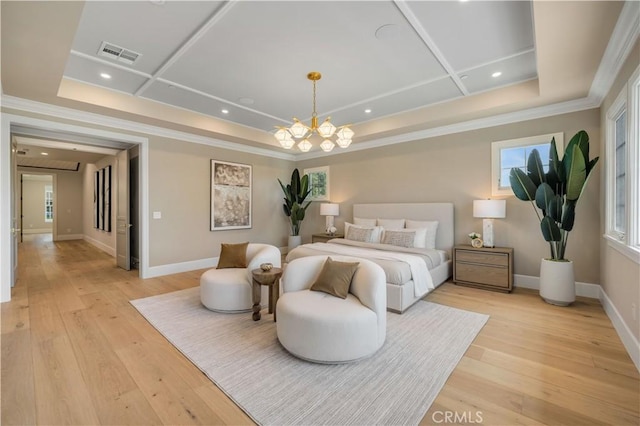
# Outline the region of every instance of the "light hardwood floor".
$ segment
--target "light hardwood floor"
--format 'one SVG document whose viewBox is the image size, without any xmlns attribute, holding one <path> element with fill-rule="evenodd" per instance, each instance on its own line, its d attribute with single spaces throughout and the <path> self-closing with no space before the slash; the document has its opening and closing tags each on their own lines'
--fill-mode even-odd
<svg viewBox="0 0 640 426">
<path fill-rule="evenodd" d="M 46 238 L 37 237 L 19 246 L 19 279 L 10 302 L 2 304 L 2 330 L 1 422 L 5 424 L 252 424 L 248 417 L 136 312 L 129 300 L 196 286 L 202 270 L 140 281 L 136 273 L 117 269 L 112 258 L 82 241 L 52 242 Z M 599 303 L 590 299 L 580 299 L 570 308 L 553 307 L 542 302 L 535 292 L 517 289 L 512 295 L 461 287 L 446 283 L 426 298 L 431 301 L 492 316 L 453 373 L 437 399 L 423 419 L 422 424 L 445 424 L 447 418 L 461 424 L 509 425 L 514 424 L 639 424 L 640 384 L 639 375 Z"/>
</svg>

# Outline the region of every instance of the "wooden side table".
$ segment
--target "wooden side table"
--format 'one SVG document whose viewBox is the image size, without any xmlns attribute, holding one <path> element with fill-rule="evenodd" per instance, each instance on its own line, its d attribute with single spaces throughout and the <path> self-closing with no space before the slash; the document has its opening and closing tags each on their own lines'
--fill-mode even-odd
<svg viewBox="0 0 640 426">
<path fill-rule="evenodd" d="M 454 247 L 453 254 L 453 281 L 457 284 L 498 291 L 511 292 L 513 288 L 513 248 L 498 247 L 494 248 L 474 248 L 469 245 L 459 245 Z"/>
<path fill-rule="evenodd" d="M 279 295 L 279 282 L 284 270 L 280 268 L 273 267 L 270 271 L 264 271 L 260 268 L 252 270 L 252 287 L 253 309 L 253 313 L 252 317 L 255 322 L 261 319 L 261 315 L 260 311 L 261 307 L 261 285 L 269 286 L 269 299 L 268 312 L 273 314 L 275 323 L 276 319 L 276 306 Z"/>
<path fill-rule="evenodd" d="M 330 235 L 325 233 L 319 233 L 317 234 L 312 234 L 312 243 L 320 243 L 329 241 L 330 239 L 339 238 L 344 238 L 344 234 L 335 233 L 334 235 Z"/>
</svg>

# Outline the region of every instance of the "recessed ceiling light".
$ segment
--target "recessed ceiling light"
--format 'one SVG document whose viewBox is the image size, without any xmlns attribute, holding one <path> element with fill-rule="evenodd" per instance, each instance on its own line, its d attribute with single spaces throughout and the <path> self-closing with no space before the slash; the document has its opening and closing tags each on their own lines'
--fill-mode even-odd
<svg viewBox="0 0 640 426">
<path fill-rule="evenodd" d="M 224 114 L 228 114 L 229 112 L 230 111 L 226 109 L 222 109 L 221 112 Z"/>
<path fill-rule="evenodd" d="M 462 80 L 464 80 L 468 78 L 468 75 L 464 74 L 462 76 L 461 74 L 459 78 Z"/>
<path fill-rule="evenodd" d="M 103 73 L 105 72 L 101 73 L 100 72 L 100 76 L 104 79 L 111 79 L 111 75 L 107 73 Z"/>
<path fill-rule="evenodd" d="M 173 85 L 169 85 L 168 88 L 171 89 L 175 89 L 177 88 Z"/>
<path fill-rule="evenodd" d="M 495 71 L 492 75 L 492 77 L 496 78 L 502 75 L 502 72 L 498 71 L 496 73 Z"/>
<path fill-rule="evenodd" d="M 41 155 L 46 156 L 50 155 L 46 152 L 41 152 Z"/>
<path fill-rule="evenodd" d="M 368 114 L 372 112 L 372 110 L 370 109 L 365 109 L 364 112 Z"/>
<path fill-rule="evenodd" d="M 375 37 L 379 40 L 394 40 L 398 39 L 401 33 L 401 29 L 398 25 L 394 24 L 385 24 L 376 29 L 375 33 Z"/>
</svg>

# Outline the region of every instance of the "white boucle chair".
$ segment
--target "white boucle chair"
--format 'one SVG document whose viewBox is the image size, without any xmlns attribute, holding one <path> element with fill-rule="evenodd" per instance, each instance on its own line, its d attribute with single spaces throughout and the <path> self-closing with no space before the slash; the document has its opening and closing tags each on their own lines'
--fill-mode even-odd
<svg viewBox="0 0 640 426">
<path fill-rule="evenodd" d="M 283 292 L 277 303 L 277 337 L 284 348 L 297 357 L 310 361 L 322 363 L 341 363 L 355 361 L 372 355 L 384 344 L 386 336 L 386 280 L 384 270 L 372 261 L 343 256 L 331 256 L 332 260 L 344 262 L 359 262 L 346 299 L 342 299 L 323 292 L 308 290 L 321 272 L 327 256 L 311 256 L 294 260 L 286 265 L 281 284 Z"/>
<path fill-rule="evenodd" d="M 247 312 L 252 310 L 253 303 L 252 298 L 252 270 L 259 268 L 261 263 L 272 263 L 274 267 L 281 267 L 281 254 L 277 247 L 267 244 L 249 243 L 247 247 L 247 268 L 210 269 L 203 274 L 200 279 L 200 292 L 202 304 L 209 310 L 221 312 Z M 268 300 L 266 295 L 268 290 L 267 286 L 262 286 L 262 301 Z"/>
</svg>

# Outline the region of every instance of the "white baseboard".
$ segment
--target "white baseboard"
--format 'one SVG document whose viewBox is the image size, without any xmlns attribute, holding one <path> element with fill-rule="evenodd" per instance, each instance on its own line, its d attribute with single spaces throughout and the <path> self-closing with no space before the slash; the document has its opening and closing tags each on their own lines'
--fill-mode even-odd
<svg viewBox="0 0 640 426">
<path fill-rule="evenodd" d="M 640 371 L 640 343 L 631 331 L 610 299 L 602 288 L 600 295 L 600 301 L 606 313 L 610 319 L 616 331 L 637 369 Z"/>
<path fill-rule="evenodd" d="M 94 246 L 112 256 L 112 257 L 116 257 L 116 255 L 115 248 L 107 245 L 97 240 L 86 235 L 83 235 L 83 239 Z"/>
<path fill-rule="evenodd" d="M 579 296 L 597 299 L 600 299 L 601 286 L 597 284 L 578 282 L 576 282 L 576 295 Z M 539 290 L 539 277 L 515 274 L 514 275 L 514 286 L 524 288 Z"/>
<path fill-rule="evenodd" d="M 83 234 L 64 234 L 62 235 L 58 234 L 56 238 L 56 241 L 78 240 L 85 239 L 83 238 Z"/>
<path fill-rule="evenodd" d="M 148 269 L 148 273 L 145 278 L 150 278 L 167 275 L 185 272 L 200 269 L 212 268 L 217 265 L 219 257 L 210 258 L 178 263 L 149 267 Z"/>
<path fill-rule="evenodd" d="M 51 233 L 53 232 L 51 228 L 44 228 L 38 229 L 30 228 L 28 229 L 23 229 L 23 234 L 36 234 Z"/>
</svg>

